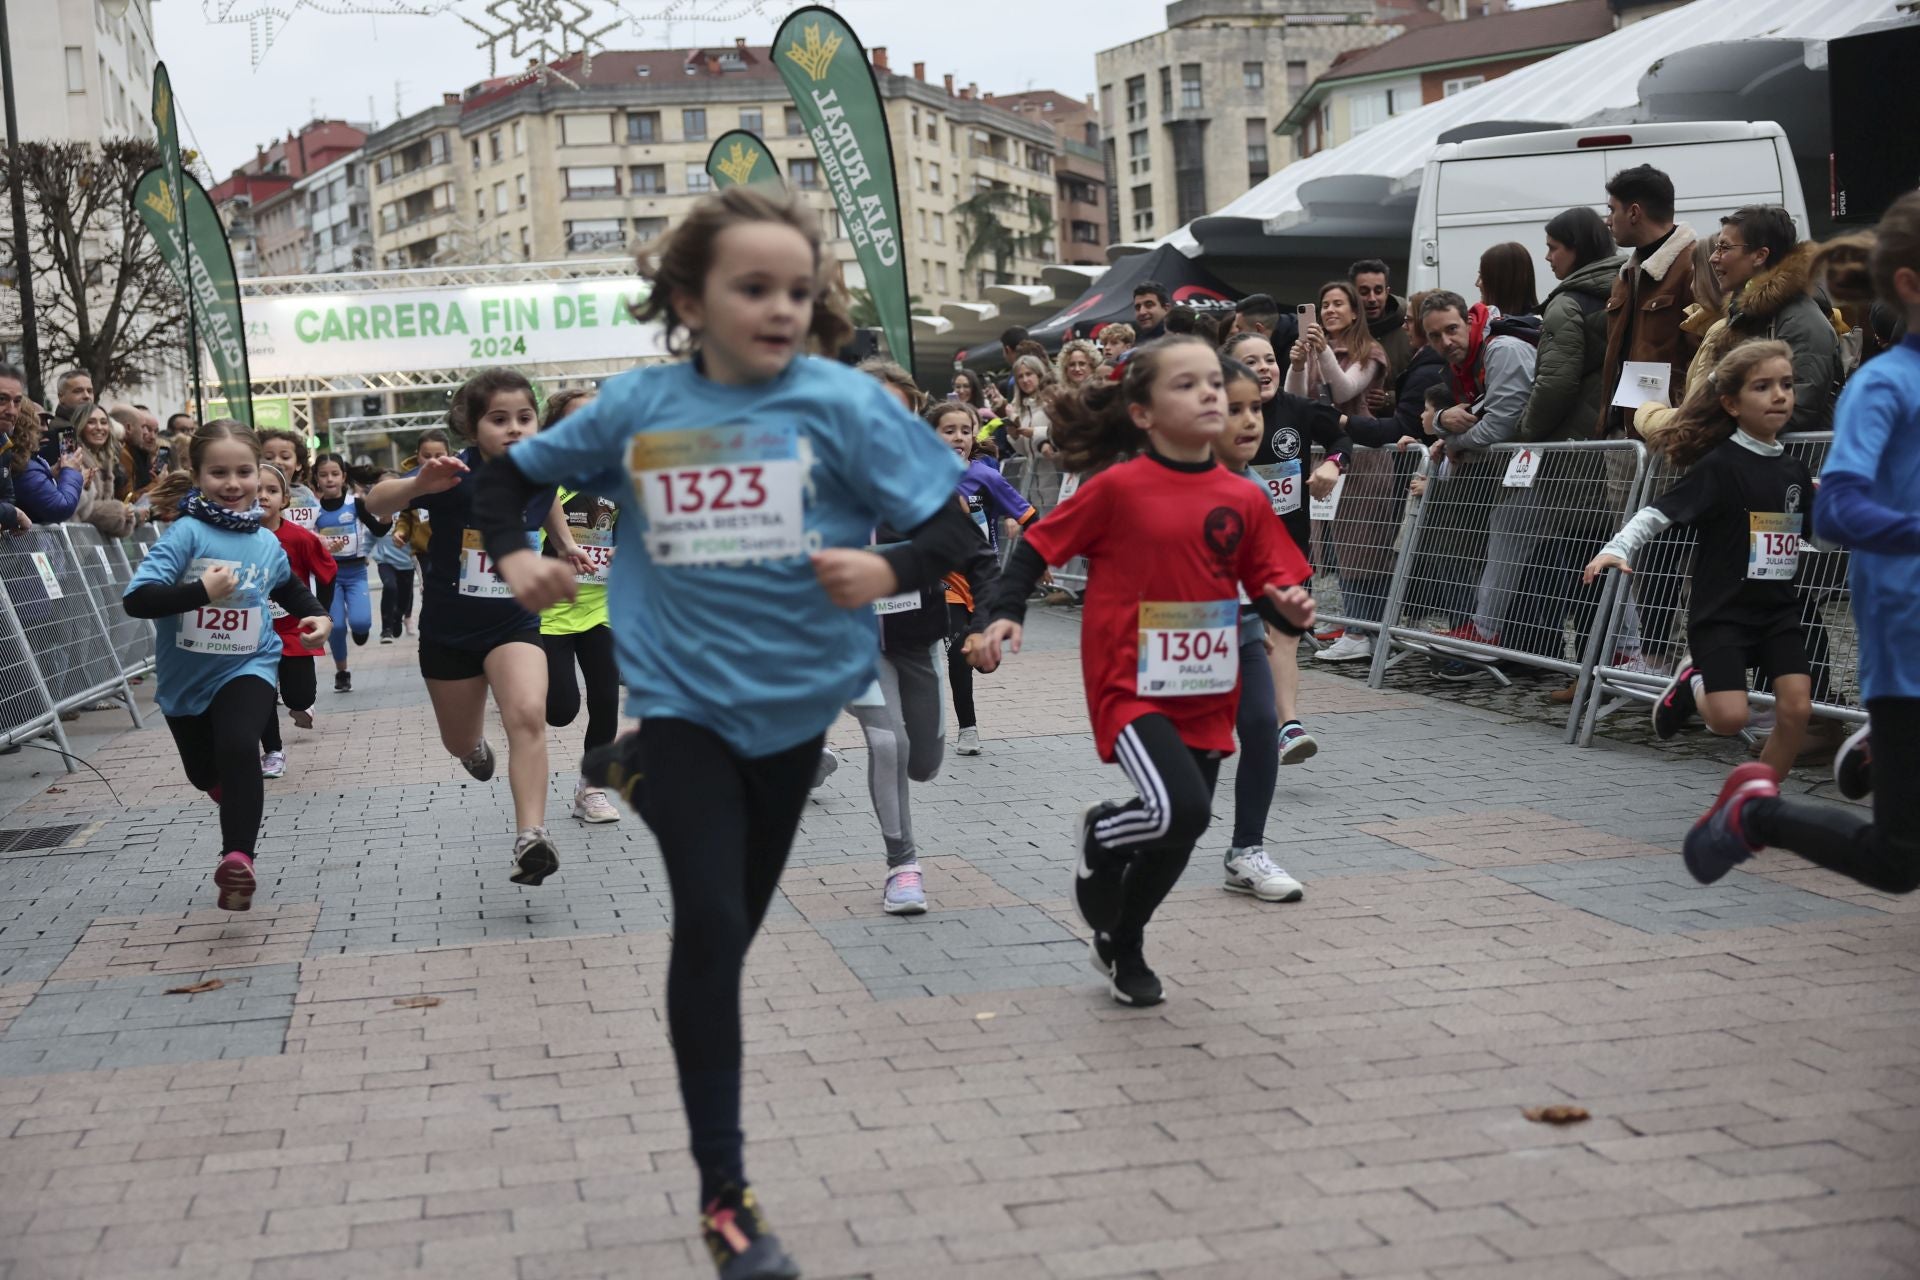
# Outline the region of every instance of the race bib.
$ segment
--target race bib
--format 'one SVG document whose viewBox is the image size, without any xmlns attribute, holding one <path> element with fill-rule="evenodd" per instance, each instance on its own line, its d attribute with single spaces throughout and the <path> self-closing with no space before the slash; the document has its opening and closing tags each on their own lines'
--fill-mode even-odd
<svg viewBox="0 0 1920 1280">
<path fill-rule="evenodd" d="M 356 522 L 344 525 L 331 525 L 317 530 L 328 550 L 336 559 L 363 557 L 366 553 L 364 542 L 364 529 Z"/>
<path fill-rule="evenodd" d="M 48 554 L 43 552 L 31 552 L 30 558 L 35 567 L 47 596 L 51 599 L 62 599 L 64 594 Z"/>
<path fill-rule="evenodd" d="M 482 532 L 468 527 L 462 533 L 462 553 L 458 589 L 462 596 L 489 599 L 512 599 L 513 591 L 495 572 L 495 563 L 486 551 Z"/>
<path fill-rule="evenodd" d="M 913 612 L 921 608 L 921 595 L 917 592 L 908 592 L 875 600 L 873 607 L 876 615 L 883 616 Z"/>
<path fill-rule="evenodd" d="M 573 531 L 576 544 L 592 560 L 594 568 L 589 572 L 577 572 L 576 577 L 580 583 L 602 585 L 607 583 L 614 551 L 614 531 L 604 529 L 580 529 Z"/>
<path fill-rule="evenodd" d="M 1791 581 L 1796 573 L 1803 517 L 1799 514 L 1750 513 L 1750 541 L 1747 580 Z"/>
<path fill-rule="evenodd" d="M 1063 477 L 1057 501 L 1059 503 L 1063 503 L 1076 492 L 1080 482 L 1081 476 L 1079 472 L 1070 472 Z"/>
<path fill-rule="evenodd" d="M 1519 453 L 1512 455 L 1503 477 L 1503 487 L 1532 488 L 1538 472 L 1539 454 L 1529 449 L 1523 449 Z"/>
<path fill-rule="evenodd" d="M 269 618 L 276 622 L 290 616 L 287 610 L 280 604 L 269 597 L 268 612 Z"/>
<path fill-rule="evenodd" d="M 803 480 L 797 428 L 732 426 L 634 435 L 628 453 L 633 487 L 641 496 L 648 523 L 644 544 L 655 563 L 674 566 L 723 565 L 799 556 L 807 552 L 803 503 Z"/>
<path fill-rule="evenodd" d="M 283 518 L 310 531 L 314 530 L 318 517 L 321 513 L 321 508 L 302 506 L 288 508 L 283 513 Z"/>
<path fill-rule="evenodd" d="M 1139 608 L 1137 693 L 1144 697 L 1173 697 L 1231 693 L 1238 683 L 1238 604 L 1237 600 L 1201 602 L 1142 602 Z"/>
<path fill-rule="evenodd" d="M 1275 514 L 1284 516 L 1299 511 L 1301 502 L 1302 482 L 1301 463 L 1296 459 L 1254 468 L 1254 473 L 1262 480 Z"/>
<path fill-rule="evenodd" d="M 1343 473 L 1336 481 L 1333 488 L 1325 499 L 1310 498 L 1310 520 L 1315 521 L 1330 521 L 1335 517 L 1347 477 Z"/>
<path fill-rule="evenodd" d="M 179 649 L 211 654 L 250 654 L 259 650 L 264 611 L 256 607 L 229 607 L 223 602 L 201 607 L 181 616 L 175 644 Z"/>
</svg>

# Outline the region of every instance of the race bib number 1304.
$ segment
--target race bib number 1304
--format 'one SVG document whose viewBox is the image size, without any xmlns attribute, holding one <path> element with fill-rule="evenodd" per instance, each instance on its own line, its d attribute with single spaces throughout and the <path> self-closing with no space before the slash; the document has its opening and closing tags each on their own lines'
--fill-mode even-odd
<svg viewBox="0 0 1920 1280">
<path fill-rule="evenodd" d="M 1144 697 L 1167 697 L 1227 693 L 1236 687 L 1239 671 L 1237 635 L 1238 601 L 1226 600 L 1213 602 L 1143 602 L 1139 605 L 1137 694 Z"/>
<path fill-rule="evenodd" d="M 739 426 L 638 434 L 632 438 L 628 457 L 633 486 L 642 501 L 648 525 L 643 545 L 657 564 L 679 566 L 735 564 L 800 555 L 806 551 L 802 473 L 796 428 Z"/>
</svg>

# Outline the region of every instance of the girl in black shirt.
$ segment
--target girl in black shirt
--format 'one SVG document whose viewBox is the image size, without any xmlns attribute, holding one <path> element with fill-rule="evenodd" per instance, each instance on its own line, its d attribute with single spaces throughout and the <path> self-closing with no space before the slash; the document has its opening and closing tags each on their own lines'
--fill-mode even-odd
<svg viewBox="0 0 1920 1280">
<path fill-rule="evenodd" d="M 1673 464 L 1692 468 L 1667 494 L 1637 514 L 1585 569 L 1588 584 L 1609 566 L 1631 573 L 1630 561 L 1639 548 L 1673 524 L 1691 525 L 1699 538 L 1692 568 L 1688 631 L 1690 654 L 1654 706 L 1652 723 L 1659 738 L 1673 738 L 1697 712 L 1716 735 L 1736 735 L 1748 725 L 1748 670 L 1757 668 L 1769 677 L 1775 700 L 1775 725 L 1760 758 L 1783 779 L 1801 749 L 1811 712 L 1811 677 L 1801 623 L 1803 606 L 1795 587 L 1800 539 L 1812 533 L 1813 479 L 1804 463 L 1786 454 L 1777 442 L 1795 406 L 1791 350 L 1781 341 L 1745 342 L 1722 358 L 1710 377 L 1682 406 L 1666 451 Z"/>
</svg>

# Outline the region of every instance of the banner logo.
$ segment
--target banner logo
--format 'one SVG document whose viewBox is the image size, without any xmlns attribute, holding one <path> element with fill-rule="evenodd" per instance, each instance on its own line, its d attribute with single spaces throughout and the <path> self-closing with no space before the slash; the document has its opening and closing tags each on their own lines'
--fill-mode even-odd
<svg viewBox="0 0 1920 1280">
<path fill-rule="evenodd" d="M 161 219 L 170 226 L 178 222 L 178 211 L 170 185 L 163 176 L 155 185 L 155 189 L 145 196 L 143 203 Z"/>
<path fill-rule="evenodd" d="M 745 184 L 762 157 L 758 150 L 749 150 L 741 142 L 733 142 L 726 158 L 716 161 L 716 166 L 735 184 Z"/>
<path fill-rule="evenodd" d="M 836 32 L 822 42 L 818 23 L 804 28 L 805 48 L 796 42 L 789 45 L 784 56 L 805 71 L 812 81 L 818 82 L 824 79 L 836 54 L 842 45 L 842 37 Z"/>
</svg>

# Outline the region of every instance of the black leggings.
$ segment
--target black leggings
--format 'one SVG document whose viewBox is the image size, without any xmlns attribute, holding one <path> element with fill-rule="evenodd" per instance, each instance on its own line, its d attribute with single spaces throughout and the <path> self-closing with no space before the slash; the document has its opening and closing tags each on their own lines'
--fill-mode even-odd
<svg viewBox="0 0 1920 1280">
<path fill-rule="evenodd" d="M 1869 700 L 1873 805 L 1871 817 L 1856 808 L 1787 796 L 1751 800 L 1742 810 L 1744 831 L 1753 842 L 1787 850 L 1876 890 L 1904 895 L 1920 887 L 1920 791 L 1912 790 L 1920 765 L 1920 698 L 1877 698 Z"/>
<path fill-rule="evenodd" d="M 403 633 L 403 622 L 412 614 L 414 570 L 410 568 L 399 568 L 380 561 L 377 565 L 382 589 L 380 609 L 383 636 L 400 637 Z"/>
<path fill-rule="evenodd" d="M 638 731 L 643 782 L 635 789 L 640 814 L 658 841 L 672 892 L 672 939 L 667 987 L 668 1020 L 691 1136 L 691 1151 L 701 1173 L 703 1205 L 728 1181 L 745 1184 L 740 1119 L 741 1070 L 740 979 L 747 950 L 766 913 L 786 862 L 820 755 L 823 735 L 765 758 L 742 758 L 711 730 L 683 719 L 649 718 Z"/>
<path fill-rule="evenodd" d="M 284 654 L 279 660 L 278 675 L 280 697 L 289 710 L 308 710 L 315 704 L 317 694 L 315 659 L 311 656 L 290 656 Z M 276 752 L 283 750 L 276 708 L 269 706 L 261 741 L 262 751 Z"/>
<path fill-rule="evenodd" d="M 1121 914 L 1111 934 L 1120 943 L 1138 941 L 1152 915 L 1179 879 L 1193 849 L 1211 822 L 1211 806 L 1221 762 L 1218 753 L 1187 747 L 1169 718 L 1150 713 L 1124 727 L 1116 743 L 1115 757 L 1140 794 L 1126 803 L 1105 805 L 1094 815 L 1094 839 L 1109 851 L 1131 855 L 1124 875 Z"/>
<path fill-rule="evenodd" d="M 963 729 L 976 727 L 977 723 L 973 689 L 973 669 L 964 656 L 964 645 L 970 622 L 969 612 L 962 604 L 947 602 L 948 620 L 947 664 L 952 701 L 958 727 Z"/>
<path fill-rule="evenodd" d="M 574 673 L 576 664 L 584 677 L 588 715 L 584 747 L 589 751 L 612 742 L 617 730 L 621 686 L 611 629 L 604 624 L 573 634 L 542 634 L 541 642 L 548 659 L 547 723 L 555 728 L 569 725 L 579 716 L 582 692 Z"/>
<path fill-rule="evenodd" d="M 199 790 L 211 792 L 218 787 L 223 851 L 253 855 L 263 814 L 264 790 L 259 754 L 263 730 L 274 714 L 275 688 L 258 676 L 244 675 L 219 688 L 206 709 L 197 715 L 165 717 L 178 749 L 188 780 Z"/>
</svg>

